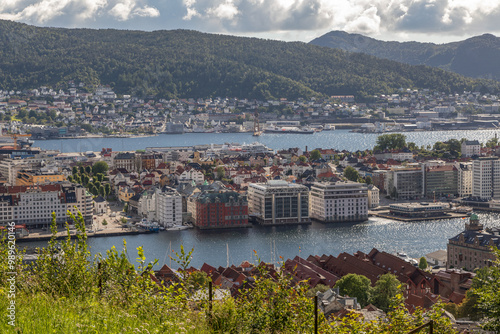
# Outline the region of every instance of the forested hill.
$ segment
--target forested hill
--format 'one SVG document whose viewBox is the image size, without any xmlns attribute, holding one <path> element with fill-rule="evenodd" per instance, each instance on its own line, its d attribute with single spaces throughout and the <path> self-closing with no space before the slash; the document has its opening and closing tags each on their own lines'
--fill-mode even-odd
<svg viewBox="0 0 500 334">
<path fill-rule="evenodd" d="M 332 31 L 311 41 L 310 44 L 372 55 L 378 57 L 416 65 L 426 65 L 440 68 L 474 78 L 487 78 L 500 80 L 500 38 L 487 34 L 470 38 L 462 41 L 444 44 L 435 44 L 431 43 L 382 41 L 358 34 L 351 34 L 341 31 Z"/>
<path fill-rule="evenodd" d="M 390 93 L 399 88 L 427 88 L 447 92 L 460 92 L 464 90 L 479 89 L 498 90 L 498 83 L 493 84 L 477 81 L 437 69 L 423 66 L 412 66 L 367 55 L 353 53 L 296 42 L 286 42 L 208 34 L 184 30 L 145 32 L 138 31 L 43 28 L 7 21 L 0 21 L 0 89 L 22 89 L 43 86 L 60 87 L 69 80 L 82 81 L 89 85 L 110 84 L 117 93 L 171 97 L 195 97 L 228 96 L 263 99 L 285 97 L 289 99 L 319 95 L 335 95 L 352 94 L 360 98 L 379 93 Z"/>
</svg>

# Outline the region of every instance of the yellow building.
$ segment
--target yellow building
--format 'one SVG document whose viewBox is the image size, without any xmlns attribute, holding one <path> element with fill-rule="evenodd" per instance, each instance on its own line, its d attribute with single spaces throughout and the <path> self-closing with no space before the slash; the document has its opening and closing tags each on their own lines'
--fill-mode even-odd
<svg viewBox="0 0 500 334">
<path fill-rule="evenodd" d="M 22 170 L 18 172 L 16 179 L 16 186 L 27 185 L 25 186 L 33 185 L 37 185 L 53 183 L 65 181 L 67 179 L 64 175 L 52 172 L 50 173 L 44 173 L 40 171 L 32 170 Z"/>
</svg>

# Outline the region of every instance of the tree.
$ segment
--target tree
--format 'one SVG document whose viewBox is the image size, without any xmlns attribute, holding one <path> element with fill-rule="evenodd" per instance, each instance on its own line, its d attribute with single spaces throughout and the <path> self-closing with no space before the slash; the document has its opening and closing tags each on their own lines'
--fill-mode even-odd
<svg viewBox="0 0 500 334">
<path fill-rule="evenodd" d="M 491 266 L 481 269 L 479 274 L 474 277 L 472 286 L 478 297 L 478 307 L 486 317 L 485 320 L 484 329 L 498 333 L 500 333 L 500 250 L 496 248 L 492 248 L 492 252 L 494 253 L 496 258 Z"/>
<path fill-rule="evenodd" d="M 365 182 L 368 186 L 369 185 L 373 183 L 373 181 L 371 177 L 372 176 L 366 176 L 365 178 Z"/>
<path fill-rule="evenodd" d="M 85 173 L 88 175 L 90 175 L 92 171 L 91 167 L 90 166 L 86 166 L 85 169 Z"/>
<path fill-rule="evenodd" d="M 105 183 L 104 186 L 105 192 L 105 196 L 109 196 L 111 192 L 111 187 L 109 183 Z"/>
<path fill-rule="evenodd" d="M 498 146 L 498 144 L 499 142 L 497 137 L 496 136 L 490 139 L 486 142 L 486 147 L 490 148 L 494 148 L 494 147 Z"/>
<path fill-rule="evenodd" d="M 92 171 L 94 175 L 98 174 L 99 173 L 106 174 L 109 168 L 106 162 L 104 161 L 97 161 L 92 167 Z"/>
<path fill-rule="evenodd" d="M 406 136 L 402 134 L 396 134 L 385 134 L 377 137 L 376 145 L 374 149 L 375 150 L 380 150 L 382 151 L 387 150 L 398 149 L 402 149 L 407 146 L 406 145 Z"/>
<path fill-rule="evenodd" d="M 217 177 L 219 180 L 223 178 L 225 175 L 225 171 L 224 167 L 220 166 L 216 168 L 216 171 Z"/>
<path fill-rule="evenodd" d="M 371 297 L 370 302 L 385 312 L 389 312 L 391 301 L 398 293 L 402 292 L 401 283 L 395 275 L 388 273 L 381 276 L 376 283 Z"/>
<path fill-rule="evenodd" d="M 311 151 L 310 156 L 310 161 L 319 160 L 322 156 L 321 157 L 321 152 L 319 150 L 315 149 L 316 150 Z"/>
<path fill-rule="evenodd" d="M 373 288 L 370 286 L 371 282 L 366 276 L 354 274 L 347 274 L 337 281 L 334 288 L 339 288 L 339 293 L 342 295 L 346 295 L 352 297 L 356 297 L 358 302 L 360 303 L 362 307 L 367 305 L 371 295 Z"/>
<path fill-rule="evenodd" d="M 103 226 L 107 226 L 108 224 L 109 223 L 105 220 L 107 219 L 103 219 L 102 224 Z"/>
<path fill-rule="evenodd" d="M 428 264 L 426 259 L 425 257 L 421 257 L 419 261 L 419 268 L 423 270 L 426 270 L 428 268 Z"/>
<path fill-rule="evenodd" d="M 304 163 L 308 160 L 307 159 L 304 155 L 300 155 L 302 156 L 299 156 L 299 161 L 303 163 Z"/>
<path fill-rule="evenodd" d="M 351 166 L 347 166 L 344 171 L 344 176 L 349 180 L 356 182 L 359 178 L 359 174 L 357 170 Z"/>
<path fill-rule="evenodd" d="M 73 175 L 78 174 L 78 169 L 75 165 L 72 169 L 72 173 Z"/>
<path fill-rule="evenodd" d="M 79 172 L 80 174 L 84 174 L 85 172 L 85 170 L 83 166 L 79 166 Z"/>
</svg>

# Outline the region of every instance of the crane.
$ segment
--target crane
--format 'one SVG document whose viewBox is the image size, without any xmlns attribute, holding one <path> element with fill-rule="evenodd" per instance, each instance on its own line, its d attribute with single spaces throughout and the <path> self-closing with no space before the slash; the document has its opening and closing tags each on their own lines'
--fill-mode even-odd
<svg viewBox="0 0 500 334">
<path fill-rule="evenodd" d="M 14 133 L 6 135 L 10 137 L 14 140 L 14 149 L 18 149 L 17 140 L 20 137 L 31 137 L 31 134 L 19 134 Z"/>
</svg>

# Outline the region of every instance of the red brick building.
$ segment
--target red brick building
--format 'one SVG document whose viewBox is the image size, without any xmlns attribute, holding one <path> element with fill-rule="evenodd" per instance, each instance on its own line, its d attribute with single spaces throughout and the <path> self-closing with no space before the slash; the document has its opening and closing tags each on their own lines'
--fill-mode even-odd
<svg viewBox="0 0 500 334">
<path fill-rule="evenodd" d="M 201 229 L 225 228 L 242 227 L 249 227 L 248 216 L 248 204 L 246 196 L 243 196 L 236 192 L 230 191 L 224 191 L 222 192 L 206 192 L 196 193 L 187 199 L 187 209 L 191 216 L 194 225 Z"/>
</svg>

